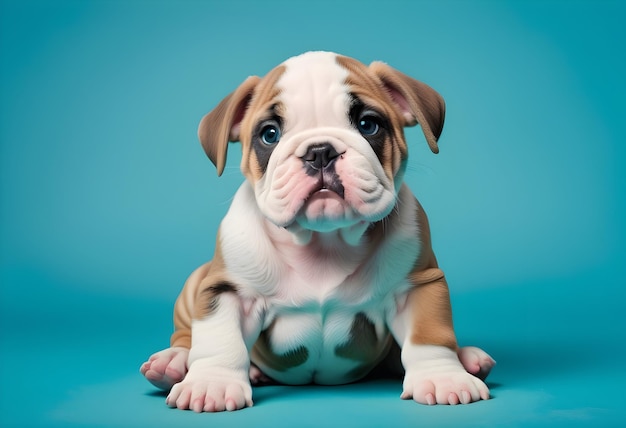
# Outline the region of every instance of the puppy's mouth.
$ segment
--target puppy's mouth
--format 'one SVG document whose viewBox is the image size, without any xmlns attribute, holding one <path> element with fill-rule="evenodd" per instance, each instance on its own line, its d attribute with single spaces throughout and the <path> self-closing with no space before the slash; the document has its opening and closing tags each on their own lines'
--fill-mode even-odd
<svg viewBox="0 0 626 428">
<path fill-rule="evenodd" d="M 305 200 L 305 204 L 314 196 L 318 194 L 326 195 L 328 193 L 333 193 L 343 200 L 344 198 L 345 190 L 341 180 L 337 173 L 334 171 L 328 172 L 324 171 L 319 173 L 317 183 L 313 185 L 308 196 Z"/>
<path fill-rule="evenodd" d="M 330 204 L 347 205 L 342 195 L 335 191 L 325 188 L 321 188 L 312 192 L 304 201 L 301 213 L 305 215 L 319 212 L 319 205 L 324 205 L 325 208 Z M 321 213 L 326 212 L 326 210 L 321 210 Z"/>
<path fill-rule="evenodd" d="M 330 179 L 320 178 L 319 182 L 312 188 L 308 195 L 304 200 L 301 208 L 295 220 L 302 226 L 308 229 L 317 230 L 330 230 L 342 227 L 354 221 L 354 212 L 351 206 L 344 198 L 344 188 L 337 176 Z"/>
</svg>

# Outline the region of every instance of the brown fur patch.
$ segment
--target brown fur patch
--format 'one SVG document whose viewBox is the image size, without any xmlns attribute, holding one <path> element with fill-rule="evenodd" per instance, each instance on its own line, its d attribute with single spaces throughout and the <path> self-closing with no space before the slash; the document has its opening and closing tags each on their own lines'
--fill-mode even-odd
<svg viewBox="0 0 626 428">
<path fill-rule="evenodd" d="M 181 347 L 189 349 L 191 348 L 191 329 L 178 329 L 170 336 L 170 347 Z"/>
<path fill-rule="evenodd" d="M 194 307 L 193 318 L 197 319 L 201 319 L 211 314 L 217 307 L 217 300 L 220 294 L 224 292 L 236 292 L 236 286 L 229 281 L 221 250 L 221 235 L 218 229 L 218 235 L 216 240 L 214 256 L 210 264 L 210 268 L 202 279 L 196 284 L 194 289 L 189 291 L 194 294 Z"/>
<path fill-rule="evenodd" d="M 254 359 L 262 362 L 272 369 L 279 371 L 285 371 L 291 368 L 299 366 L 303 364 L 307 361 L 309 354 L 308 349 L 303 345 L 284 354 L 276 354 L 272 348 L 271 341 L 272 331 L 275 325 L 272 323 L 266 330 L 262 331 L 254 345 L 251 352 Z"/>
<path fill-rule="evenodd" d="M 414 344 L 422 344 L 441 345 L 456 350 L 457 344 L 453 327 L 452 312 L 448 287 L 444 274 L 438 267 L 437 261 L 431 246 L 431 238 L 428 220 L 424 211 L 418 201 L 417 220 L 420 230 L 421 252 L 408 279 L 414 287 L 407 298 L 412 314 L 411 332 L 410 341 Z"/>
<path fill-rule="evenodd" d="M 439 276 L 438 280 L 418 285 L 411 291 L 407 300 L 412 312 L 412 320 L 410 342 L 416 344 L 441 345 L 457 350 L 457 343 L 453 328 L 452 314 L 449 293 L 446 281 L 439 269 L 433 269 L 434 273 L 430 271 L 427 275 L 432 277 Z"/>
<path fill-rule="evenodd" d="M 176 301 L 174 309 L 174 324 L 175 330 L 170 339 L 171 346 L 180 346 L 190 348 L 191 344 L 191 325 L 193 319 L 200 319 L 206 316 L 210 313 L 211 302 L 211 293 L 215 294 L 218 290 L 217 289 L 212 292 L 204 292 L 205 289 L 209 288 L 213 285 L 225 282 L 229 282 L 221 253 L 220 233 L 218 232 L 213 260 L 196 269 L 188 278 Z"/>
<path fill-rule="evenodd" d="M 257 181 L 262 177 L 263 173 L 259 165 L 259 162 L 252 147 L 251 137 L 255 126 L 258 122 L 264 119 L 273 106 L 279 115 L 284 111 L 284 107 L 276 100 L 281 91 L 277 88 L 276 83 L 285 71 L 286 67 L 283 64 L 271 70 L 266 76 L 264 76 L 255 89 L 254 93 L 243 121 L 241 125 L 242 161 L 241 169 L 244 175 L 253 182 Z"/>
<path fill-rule="evenodd" d="M 213 110 L 203 117 L 198 128 L 198 135 L 201 143 L 209 159 L 213 162 L 217 169 L 218 176 L 222 174 L 226 162 L 228 142 L 239 140 L 239 125 L 244 115 L 252 93 L 257 84 L 260 79 L 255 76 L 251 76 L 244 81 L 237 89 L 222 100 Z"/>
<path fill-rule="evenodd" d="M 350 332 L 350 339 L 344 344 L 336 347 L 335 352 L 338 356 L 360 362 L 360 366 L 350 372 L 350 376 L 355 379 L 363 377 L 385 357 L 393 341 L 391 336 L 386 332 L 383 338 L 378 337 L 375 326 L 362 312 L 355 315 Z"/>
<path fill-rule="evenodd" d="M 377 76 L 392 95 L 398 102 L 397 106 L 404 110 L 403 114 L 405 126 L 413 126 L 419 123 L 429 146 L 434 154 L 439 152 L 437 142 L 443 128 L 445 115 L 445 103 L 442 97 L 433 89 L 427 85 L 404 74 L 381 62 L 373 62 L 369 67 L 370 71 Z"/>
<path fill-rule="evenodd" d="M 170 343 L 172 347 L 179 346 L 191 348 L 191 324 L 196 305 L 196 301 L 197 291 L 201 282 L 214 268 L 212 262 L 208 262 L 195 270 L 186 281 L 176 301 L 174 308 L 174 324 L 175 330 L 170 339 Z"/>
<path fill-rule="evenodd" d="M 335 353 L 339 356 L 359 361 L 371 361 L 378 354 L 377 350 L 379 342 L 374 324 L 362 313 L 357 313 L 354 318 L 350 333 L 350 338 L 348 342 L 342 345 L 336 347 Z"/>
<path fill-rule="evenodd" d="M 388 177 L 392 179 L 398 171 L 403 160 L 407 158 L 408 152 L 403 131 L 404 119 L 398 110 L 393 108 L 394 104 L 393 99 L 386 89 L 383 83 L 377 76 L 370 72 L 368 67 L 358 61 L 348 57 L 338 56 L 337 60 L 338 64 L 348 70 L 349 74 L 346 80 L 352 94 L 367 105 L 375 109 L 386 117 L 390 122 L 390 141 L 385 145 L 381 162 Z"/>
<path fill-rule="evenodd" d="M 219 298 L 221 294 L 229 292 L 236 293 L 238 289 L 232 283 L 222 280 L 203 288 L 199 297 L 200 302 L 198 306 L 200 309 L 204 308 L 203 317 L 209 316 L 219 308 Z"/>
</svg>

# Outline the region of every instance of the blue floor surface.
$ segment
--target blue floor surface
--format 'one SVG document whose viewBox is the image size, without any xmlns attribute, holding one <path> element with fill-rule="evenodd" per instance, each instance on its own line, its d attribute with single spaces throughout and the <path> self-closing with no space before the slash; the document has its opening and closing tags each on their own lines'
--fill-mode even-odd
<svg viewBox="0 0 626 428">
<path fill-rule="evenodd" d="M 37 309 L 46 322 L 6 329 L 3 339 L 1 374 L 3 387 L 0 415 L 1 426 L 152 427 L 202 426 L 237 427 L 253 425 L 267 427 L 319 426 L 366 427 L 401 426 L 535 426 L 565 427 L 586 426 L 602 427 L 623 426 L 623 386 L 626 376 L 623 357 L 626 353 L 625 343 L 616 340 L 614 325 L 625 325 L 622 302 L 587 293 L 563 293 L 570 287 L 585 291 L 569 280 L 512 285 L 503 289 L 453 295 L 457 333 L 461 342 L 482 346 L 497 359 L 498 364 L 487 381 L 492 393 L 492 400 L 464 406 L 424 406 L 399 399 L 402 384 L 397 379 L 375 379 L 344 386 L 268 386 L 254 389 L 255 406 L 238 412 L 215 414 L 199 414 L 167 408 L 164 393 L 154 389 L 138 372 L 139 365 L 151 352 L 165 346 L 169 332 L 169 305 L 159 302 L 107 298 L 87 294 L 71 297 L 72 304 L 59 313 L 43 306 Z M 3 325 L 11 326 L 22 316 L 3 305 Z M 618 286 L 616 282 L 606 281 L 605 287 Z"/>
</svg>

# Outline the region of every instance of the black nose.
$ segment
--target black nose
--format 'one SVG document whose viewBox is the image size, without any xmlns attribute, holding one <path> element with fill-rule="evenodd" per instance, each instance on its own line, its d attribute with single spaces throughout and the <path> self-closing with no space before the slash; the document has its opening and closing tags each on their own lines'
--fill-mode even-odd
<svg viewBox="0 0 626 428">
<path fill-rule="evenodd" d="M 310 146 L 305 154 L 302 158 L 308 166 L 315 170 L 322 170 L 328 167 L 340 155 L 330 143 L 323 143 Z"/>
</svg>

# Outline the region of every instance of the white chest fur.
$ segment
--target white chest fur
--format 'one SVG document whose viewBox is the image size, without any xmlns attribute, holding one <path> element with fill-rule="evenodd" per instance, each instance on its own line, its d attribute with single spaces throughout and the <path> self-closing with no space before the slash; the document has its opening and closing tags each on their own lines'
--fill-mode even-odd
<svg viewBox="0 0 626 428">
<path fill-rule="evenodd" d="M 406 277 L 419 253 L 415 211 L 418 206 L 406 186 L 400 192 L 396 219 L 377 230 L 364 234 L 359 245 L 350 245 L 341 240 L 341 232 L 314 235 L 306 245 L 295 244 L 292 234 L 267 222 L 256 208 L 251 187 L 245 182 L 236 194 L 231 209 L 222 222 L 220 233 L 224 260 L 231 279 L 237 286 L 245 307 L 250 308 L 244 318 L 244 336 L 254 337 L 262 330 L 261 336 L 255 344 L 250 343 L 252 360 L 267 374 L 283 383 L 341 383 L 355 380 L 383 356 L 389 344 L 388 320 L 393 317 L 408 287 Z M 358 347 L 360 352 L 352 352 L 351 347 Z"/>
</svg>

